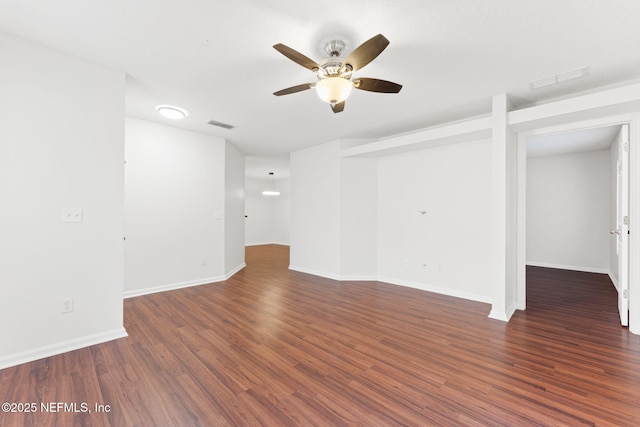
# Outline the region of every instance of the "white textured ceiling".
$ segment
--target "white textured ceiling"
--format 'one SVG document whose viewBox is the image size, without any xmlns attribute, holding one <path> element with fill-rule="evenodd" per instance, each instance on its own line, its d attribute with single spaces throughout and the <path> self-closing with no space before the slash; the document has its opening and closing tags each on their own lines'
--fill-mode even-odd
<svg viewBox="0 0 640 427">
<path fill-rule="evenodd" d="M 557 155 L 587 151 L 593 151 L 609 149 L 620 131 L 621 125 L 607 126 L 553 134 L 532 136 L 527 139 L 527 157 L 537 157 Z"/>
<path fill-rule="evenodd" d="M 160 103 L 177 104 L 192 112 L 188 118 L 172 125 L 223 137 L 253 157 L 286 157 L 290 151 L 337 139 L 359 138 L 373 139 L 489 112 L 493 94 L 508 93 L 515 104 L 519 106 L 640 77 L 640 0 L 246 0 L 224 1 L 186 0 L 0 0 L 0 32 L 11 34 L 65 51 L 127 73 L 126 111 L 129 116 L 168 123 L 153 110 Z M 335 114 L 310 91 L 279 97 L 272 96 L 273 91 L 314 80 L 312 73 L 279 54 L 271 46 L 281 42 L 318 61 L 323 60 L 322 42 L 337 35 L 346 41 L 348 51 L 380 32 L 392 42 L 376 60 L 355 74 L 360 77 L 376 77 L 405 85 L 398 95 L 379 94 L 357 91 L 348 99 L 344 113 Z M 530 89 L 529 82 L 583 67 L 588 67 L 587 77 L 537 90 Z M 231 130 L 219 129 L 206 124 L 211 119 L 236 126 Z"/>
<path fill-rule="evenodd" d="M 284 158 L 280 157 L 270 158 L 251 156 L 245 156 L 245 177 L 257 179 L 270 180 L 269 172 L 273 172 L 273 180 L 281 180 L 290 178 L 290 166 L 288 157 Z"/>
</svg>

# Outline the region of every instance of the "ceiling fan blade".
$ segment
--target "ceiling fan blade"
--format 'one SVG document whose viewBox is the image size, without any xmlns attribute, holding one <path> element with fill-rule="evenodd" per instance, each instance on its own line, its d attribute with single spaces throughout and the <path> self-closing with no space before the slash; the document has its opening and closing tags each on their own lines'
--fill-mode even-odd
<svg viewBox="0 0 640 427">
<path fill-rule="evenodd" d="M 359 46 L 345 59 L 344 64 L 349 64 L 352 68 L 354 72 L 362 68 L 368 64 L 374 59 L 388 46 L 389 42 L 382 34 L 378 34 L 365 42 Z"/>
<path fill-rule="evenodd" d="M 331 106 L 332 110 L 334 113 L 338 113 L 343 111 L 345 106 L 345 101 L 343 101 L 336 104 L 332 105 Z"/>
<path fill-rule="evenodd" d="M 291 94 L 303 91 L 311 88 L 314 85 L 311 83 L 304 83 L 306 84 L 302 84 L 287 88 L 273 93 L 275 96 L 279 96 Z"/>
<path fill-rule="evenodd" d="M 370 78 L 361 78 L 354 80 L 354 87 L 358 89 L 367 91 L 383 93 L 398 93 L 402 89 L 402 85 L 392 82 L 378 79 Z"/>
<path fill-rule="evenodd" d="M 289 47 L 285 45 L 281 44 L 277 44 L 272 47 L 288 58 L 302 66 L 312 71 L 319 69 L 320 67 L 317 63 L 304 55 Z"/>
</svg>

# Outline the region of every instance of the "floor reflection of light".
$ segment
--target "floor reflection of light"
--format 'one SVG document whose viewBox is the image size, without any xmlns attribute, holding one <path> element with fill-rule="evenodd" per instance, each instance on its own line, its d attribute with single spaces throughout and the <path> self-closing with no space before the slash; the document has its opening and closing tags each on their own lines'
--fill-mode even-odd
<svg viewBox="0 0 640 427">
<path fill-rule="evenodd" d="M 256 319 L 257 324 L 252 338 L 259 342 L 264 339 L 274 335 L 278 335 L 280 327 L 280 314 L 282 310 L 283 298 L 284 289 L 279 287 L 269 288 L 264 290 L 258 299 L 254 307 L 258 316 Z"/>
</svg>

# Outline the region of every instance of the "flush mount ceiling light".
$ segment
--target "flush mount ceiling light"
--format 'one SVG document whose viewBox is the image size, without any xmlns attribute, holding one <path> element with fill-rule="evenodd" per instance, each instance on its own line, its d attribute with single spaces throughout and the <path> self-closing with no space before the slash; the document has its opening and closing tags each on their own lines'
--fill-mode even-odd
<svg viewBox="0 0 640 427">
<path fill-rule="evenodd" d="M 182 108 L 176 106 L 168 105 L 159 105 L 155 108 L 161 115 L 167 118 L 174 120 L 179 120 L 184 118 L 188 115 L 188 111 Z"/>
<path fill-rule="evenodd" d="M 274 173 L 273 172 L 269 172 L 270 180 L 266 186 L 262 194 L 266 196 L 279 196 L 280 192 L 276 190 L 275 186 L 275 182 L 273 177 Z"/>
<path fill-rule="evenodd" d="M 382 34 L 378 34 L 360 45 L 345 58 L 340 57 L 345 46 L 342 40 L 331 40 L 324 47 L 325 52 L 330 56 L 323 61 L 317 63 L 293 49 L 283 44 L 277 44 L 273 46 L 276 50 L 288 58 L 313 72 L 318 79 L 317 83 L 307 83 L 294 86 L 275 92 L 274 95 L 279 96 L 300 92 L 308 89 L 315 88 L 320 99 L 330 104 L 333 112 L 338 113 L 344 111 L 345 101 L 354 87 L 360 90 L 382 93 L 398 93 L 403 86 L 389 81 L 372 78 L 358 78 L 352 79 L 352 73 L 356 72 L 371 62 L 388 46 L 389 42 Z"/>
</svg>

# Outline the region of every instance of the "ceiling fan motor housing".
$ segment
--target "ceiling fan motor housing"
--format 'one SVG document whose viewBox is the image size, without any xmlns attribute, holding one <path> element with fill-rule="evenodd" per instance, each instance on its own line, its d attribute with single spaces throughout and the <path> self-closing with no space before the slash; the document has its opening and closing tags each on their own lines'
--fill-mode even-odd
<svg viewBox="0 0 640 427">
<path fill-rule="evenodd" d="M 351 66 L 349 64 L 345 64 L 340 58 L 333 57 L 325 59 L 316 72 L 318 79 L 322 79 L 328 77 L 341 77 L 346 79 L 350 79 L 352 70 Z"/>
</svg>

